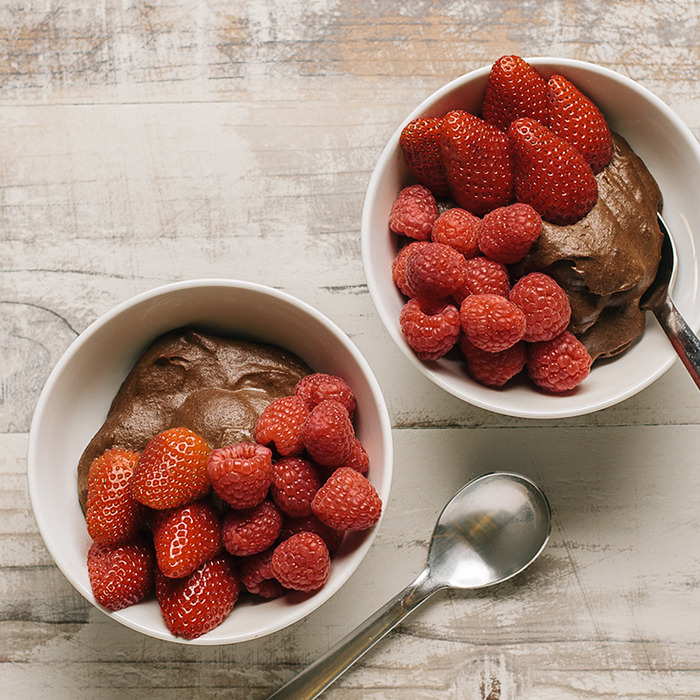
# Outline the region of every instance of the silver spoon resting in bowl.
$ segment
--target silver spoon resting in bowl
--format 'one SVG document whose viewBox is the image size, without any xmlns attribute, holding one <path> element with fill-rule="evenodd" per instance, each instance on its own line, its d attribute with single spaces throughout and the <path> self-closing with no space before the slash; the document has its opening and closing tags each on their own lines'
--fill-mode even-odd
<svg viewBox="0 0 700 700">
<path fill-rule="evenodd" d="M 533 482 L 521 475 L 509 472 L 495 472 L 483 475 L 469 482 L 447 504 L 438 519 L 431 538 L 426 566 L 416 579 L 337 644 L 269 697 L 299 700 L 315 698 L 377 642 L 431 595 L 443 589 L 479 589 L 502 582 L 518 574 L 537 558 L 547 543 L 551 530 L 551 511 L 546 496 Z"/>
<path fill-rule="evenodd" d="M 669 339 L 676 352 L 698 387 L 700 388 L 700 341 L 676 308 L 671 297 L 671 291 L 676 275 L 678 259 L 672 236 L 663 218 L 658 214 L 659 227 L 663 236 L 660 262 L 655 279 L 640 299 L 640 308 L 653 312 L 661 327 Z"/>
</svg>

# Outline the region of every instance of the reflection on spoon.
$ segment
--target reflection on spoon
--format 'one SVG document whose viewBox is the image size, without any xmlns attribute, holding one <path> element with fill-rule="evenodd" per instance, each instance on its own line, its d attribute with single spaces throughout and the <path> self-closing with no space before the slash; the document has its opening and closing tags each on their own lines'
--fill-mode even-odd
<svg viewBox="0 0 700 700">
<path fill-rule="evenodd" d="M 444 508 L 435 526 L 430 544 L 426 567 L 413 582 L 325 654 L 270 696 L 270 698 L 307 699 L 316 697 L 405 617 L 434 593 L 443 589 L 479 589 L 505 581 L 523 570 L 539 556 L 548 541 L 551 530 L 551 510 L 545 495 L 533 482 L 521 475 L 509 472 L 494 472 L 476 478 L 460 490 Z"/>
</svg>

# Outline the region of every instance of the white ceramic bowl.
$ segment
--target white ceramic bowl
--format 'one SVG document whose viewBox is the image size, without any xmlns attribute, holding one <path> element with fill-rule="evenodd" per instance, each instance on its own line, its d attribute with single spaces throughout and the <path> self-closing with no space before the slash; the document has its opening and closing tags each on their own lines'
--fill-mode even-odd
<svg viewBox="0 0 700 700">
<path fill-rule="evenodd" d="M 368 532 L 348 534 L 334 558 L 327 585 L 314 595 L 291 594 L 281 599 L 253 604 L 239 602 L 223 624 L 202 637 L 189 642 L 173 637 L 165 627 L 155 599 L 110 614 L 98 605 L 92 594 L 86 568 L 86 556 L 90 543 L 77 495 L 77 465 L 81 453 L 104 420 L 112 400 L 136 360 L 156 337 L 174 328 L 190 325 L 221 334 L 278 345 L 300 356 L 313 370 L 343 376 L 356 394 L 358 405 L 356 430 L 370 457 L 370 478 L 386 505 L 392 476 L 392 439 L 388 412 L 379 385 L 363 356 L 339 327 L 309 305 L 282 292 L 253 283 L 214 279 L 182 282 L 161 287 L 124 302 L 94 322 L 72 344 L 54 368 L 38 401 L 29 436 L 28 469 L 29 490 L 36 521 L 49 552 L 65 576 L 85 598 L 120 623 L 153 637 L 188 644 L 211 645 L 245 641 L 275 632 L 301 619 L 324 603 L 346 582 L 365 556 L 376 534 L 378 525 Z"/>
<path fill-rule="evenodd" d="M 442 116 L 451 109 L 464 109 L 479 114 L 482 96 L 491 65 L 458 77 L 435 92 L 414 109 L 397 129 L 383 150 L 369 183 L 362 216 L 362 254 L 369 290 L 380 317 L 395 343 L 421 373 L 448 392 L 469 403 L 502 414 L 520 417 L 548 419 L 579 415 L 605 408 L 632 396 L 659 378 L 677 358 L 669 342 L 650 313 L 643 338 L 617 359 L 595 365 L 590 375 L 571 396 L 552 396 L 539 392 L 525 383 L 497 390 L 481 386 L 468 377 L 459 363 L 445 359 L 429 363 L 421 362 L 406 343 L 399 326 L 399 313 L 405 300 L 391 280 L 391 263 L 397 251 L 397 237 L 388 230 L 388 217 L 398 191 L 411 181 L 399 144 L 400 131 L 413 118 Z M 698 278 L 700 271 L 697 248 L 700 243 L 700 146 L 692 133 L 673 111 L 651 92 L 628 78 L 605 68 L 577 60 L 545 58 L 525 58 L 546 78 L 555 73 L 562 74 L 593 100 L 605 115 L 612 130 L 623 136 L 643 160 L 658 183 L 664 198 L 663 215 L 674 236 L 680 263 L 673 295 L 676 306 L 695 330 L 700 326 Z"/>
</svg>

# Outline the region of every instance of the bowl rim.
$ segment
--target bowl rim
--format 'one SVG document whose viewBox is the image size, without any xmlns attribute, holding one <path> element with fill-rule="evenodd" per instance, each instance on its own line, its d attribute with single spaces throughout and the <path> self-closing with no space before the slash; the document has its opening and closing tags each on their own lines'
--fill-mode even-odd
<svg viewBox="0 0 700 700">
<path fill-rule="evenodd" d="M 152 638 L 190 646 L 225 645 L 253 640 L 279 631 L 302 620 L 329 600 L 348 581 L 361 565 L 376 538 L 385 515 L 393 477 L 393 436 L 387 404 L 378 381 L 370 365 L 353 341 L 338 325 L 322 312 L 301 299 L 281 290 L 260 283 L 226 278 L 198 278 L 164 284 L 139 293 L 120 302 L 96 318 L 68 346 L 52 369 L 43 387 L 34 410 L 29 432 L 27 451 L 27 484 L 33 515 L 43 542 L 54 563 L 77 591 L 100 612 L 129 628 Z M 206 634 L 191 641 L 155 630 L 121 615 L 122 611 L 109 611 L 100 606 L 89 591 L 84 591 L 82 585 L 64 563 L 52 537 L 44 535 L 50 528 L 48 517 L 40 507 L 39 456 L 40 433 L 43 422 L 47 420 L 46 407 L 54 388 L 63 372 L 83 346 L 116 317 L 133 307 L 149 300 L 197 287 L 218 287 L 251 291 L 295 307 L 318 322 L 329 331 L 351 356 L 365 380 L 375 403 L 382 451 L 379 457 L 383 462 L 382 482 L 384 486 L 382 514 L 374 527 L 358 534 L 363 540 L 353 548 L 361 551 L 356 562 L 315 594 L 298 603 L 300 614 L 280 624 L 273 622 L 253 632 L 230 639 L 212 638 Z M 153 339 L 161 333 L 155 332 Z"/>
<path fill-rule="evenodd" d="M 520 418 L 551 420 L 580 416 L 607 408 L 635 395 L 656 381 L 674 365 L 678 358 L 669 341 L 663 360 L 641 381 L 635 382 L 625 390 L 603 400 L 565 407 L 561 403 L 545 413 L 540 410 L 510 407 L 494 399 L 501 394 L 493 390 L 494 401 L 487 396 L 468 396 L 459 388 L 416 356 L 400 333 L 397 321 L 384 305 L 382 292 L 377 285 L 376 259 L 371 252 L 372 225 L 371 218 L 376 202 L 383 173 L 399 148 L 399 140 L 402 129 L 413 119 L 421 115 L 430 107 L 466 83 L 487 78 L 493 63 L 472 70 L 452 79 L 428 95 L 402 120 L 383 148 L 368 181 L 361 217 L 361 250 L 364 270 L 370 296 L 386 330 L 403 354 L 418 371 L 444 390 L 463 401 L 498 414 Z M 670 106 L 641 84 L 614 70 L 584 60 L 549 56 L 522 57 L 534 67 L 548 67 L 553 66 L 583 70 L 619 83 L 640 95 L 665 115 L 682 136 L 686 147 L 693 153 L 700 164 L 700 144 L 690 129 Z M 700 328 L 700 317 L 690 324 L 696 331 Z M 562 397 L 551 397 L 555 400 Z"/>
</svg>

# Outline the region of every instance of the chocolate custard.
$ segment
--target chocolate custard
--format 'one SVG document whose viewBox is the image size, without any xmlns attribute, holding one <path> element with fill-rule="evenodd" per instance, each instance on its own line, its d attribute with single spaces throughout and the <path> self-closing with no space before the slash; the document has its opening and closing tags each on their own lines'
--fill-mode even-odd
<svg viewBox="0 0 700 700">
<path fill-rule="evenodd" d="M 202 436 L 212 448 L 253 440 L 253 429 L 262 410 L 275 398 L 291 395 L 298 380 L 311 371 L 298 357 L 276 347 L 209 335 L 193 330 L 176 330 L 159 337 L 139 359 L 119 389 L 104 423 L 83 452 L 78 467 L 78 486 L 81 505 L 85 508 L 89 467 L 94 459 L 108 449 L 118 447 L 140 452 L 155 434 L 173 427 L 187 427 Z"/>
<path fill-rule="evenodd" d="M 550 274 L 568 293 L 572 308 L 570 330 L 580 338 L 594 359 L 614 356 L 627 348 L 644 331 L 645 313 L 639 307 L 639 299 L 654 279 L 659 263 L 663 235 L 658 226 L 657 213 L 661 209 L 662 197 L 657 184 L 642 161 L 619 135 L 613 134 L 614 148 L 611 163 L 596 176 L 599 194 L 597 203 L 587 216 L 570 226 L 556 226 L 544 221 L 541 235 L 524 261 L 517 266 L 517 275 L 537 270 Z"/>
</svg>

